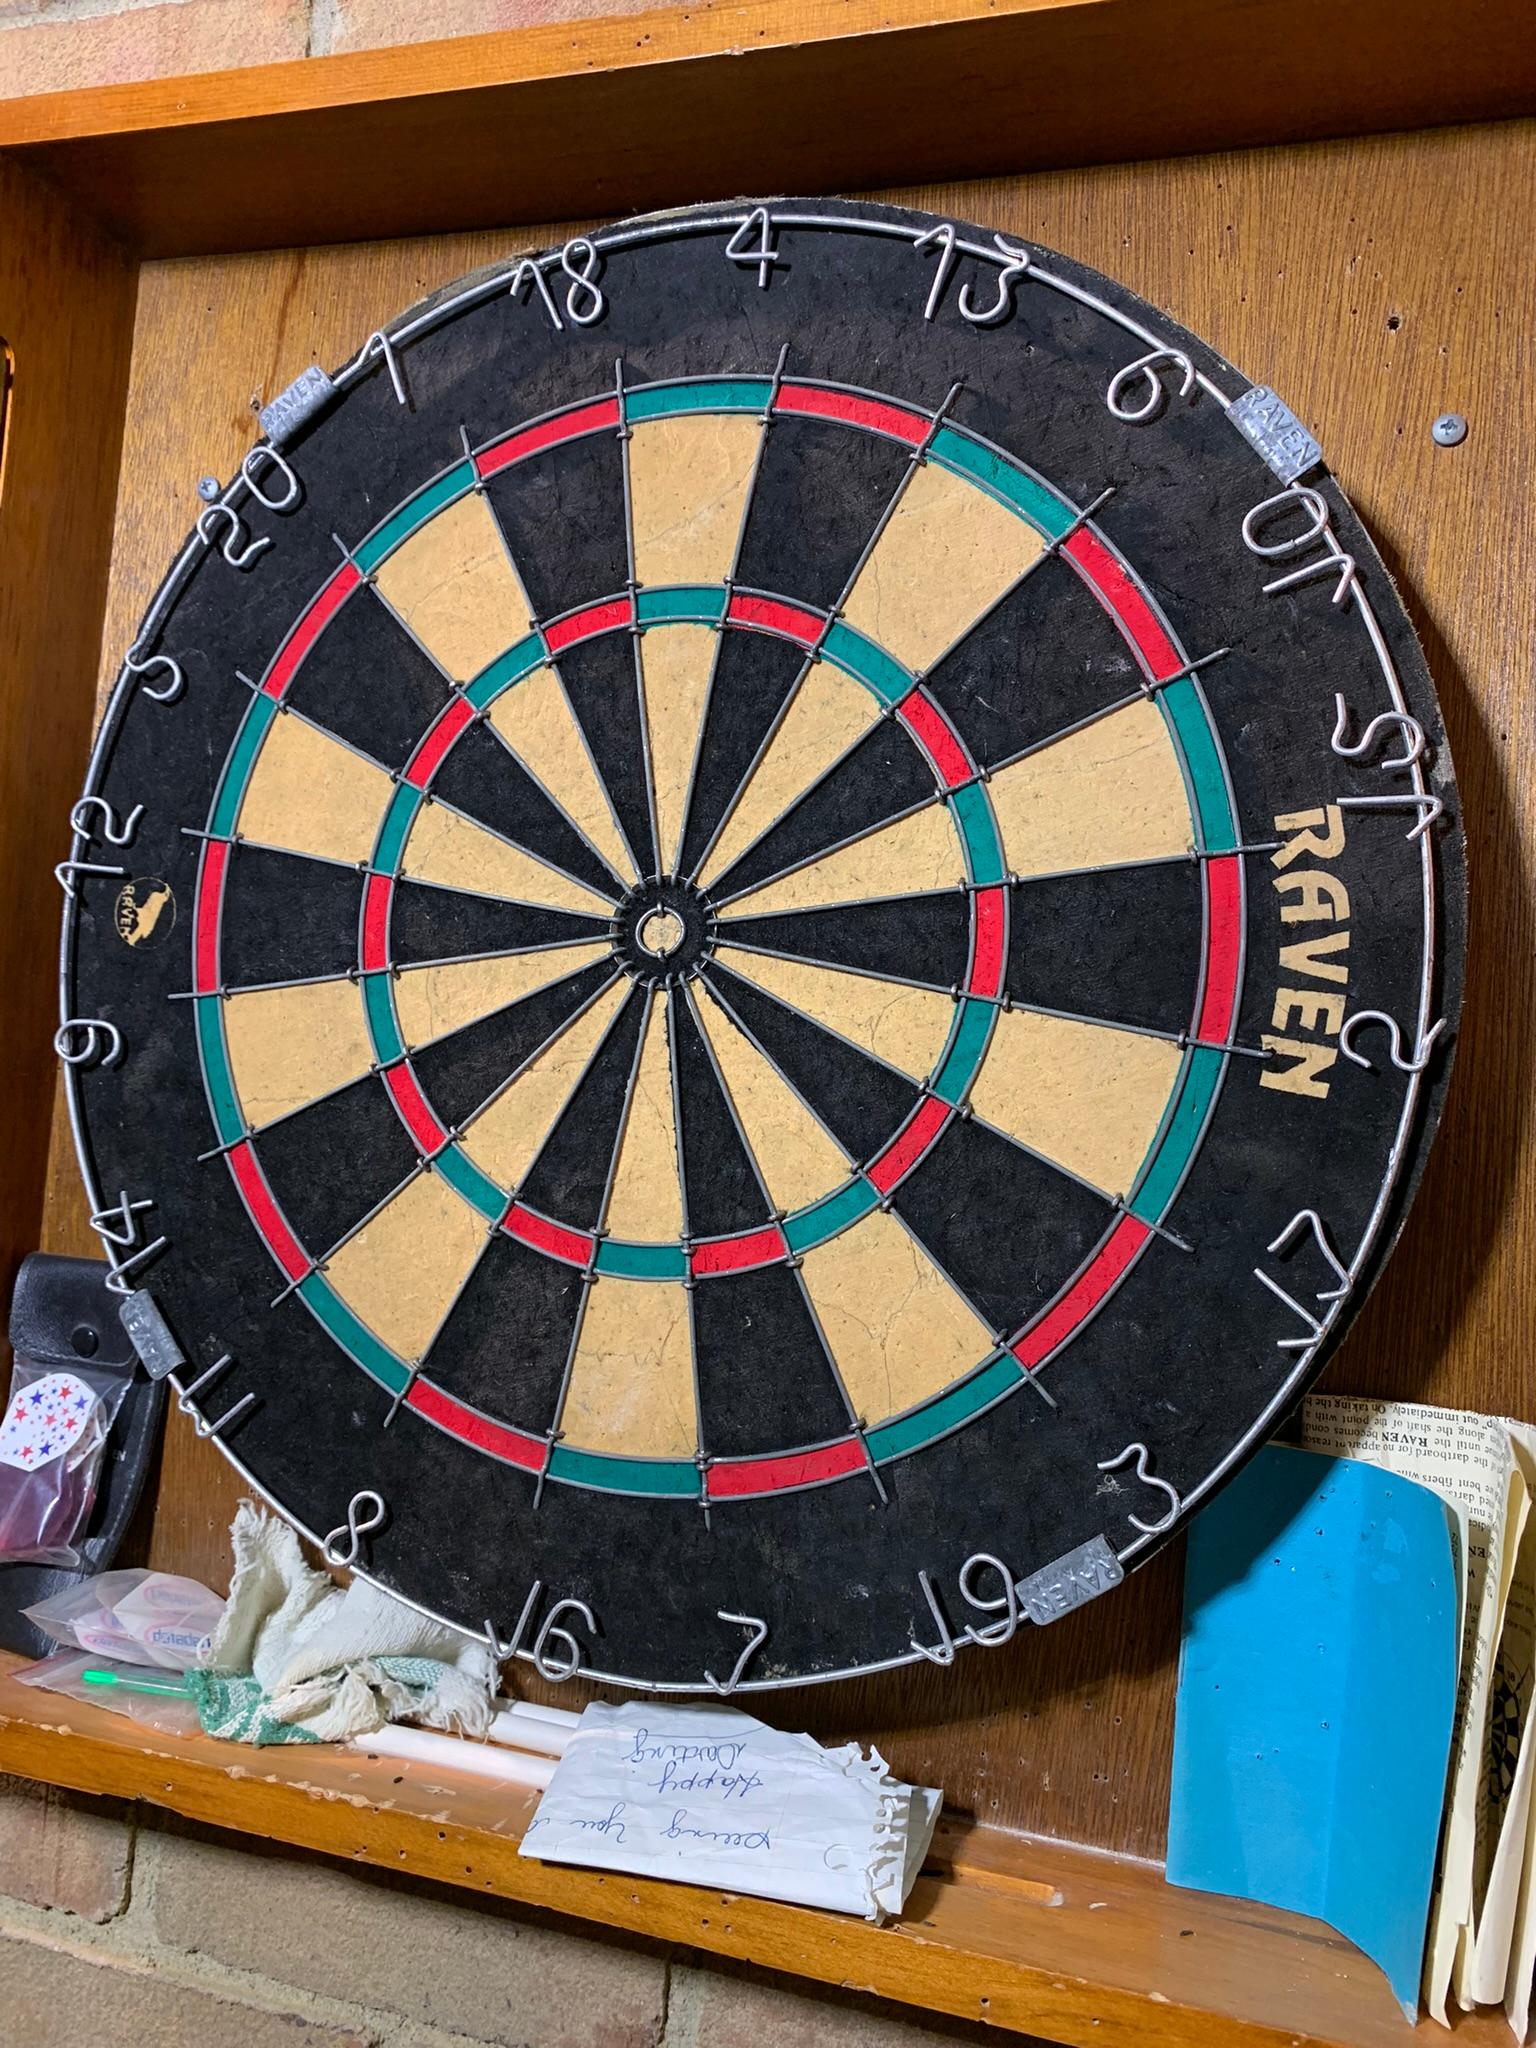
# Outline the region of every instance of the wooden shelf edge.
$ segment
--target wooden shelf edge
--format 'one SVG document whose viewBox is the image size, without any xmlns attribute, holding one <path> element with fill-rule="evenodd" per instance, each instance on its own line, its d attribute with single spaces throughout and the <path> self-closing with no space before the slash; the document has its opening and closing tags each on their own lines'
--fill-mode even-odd
<svg viewBox="0 0 1536 2048">
<path fill-rule="evenodd" d="M 882 1929 L 849 1918 L 701 1888 L 541 1864 L 516 1852 L 535 1797 L 470 1778 L 327 1747 L 245 1749 L 199 1737 L 162 1736 L 123 1717 L 18 1684 L 19 1659 L 0 1653 L 0 1770 L 87 1793 L 142 1800 L 193 1820 L 431 1880 L 1084 2048 L 1400 2048 L 1409 2034 L 1379 1973 L 1327 1927 L 1250 1904 L 1174 1890 L 1154 1867 L 946 1819 L 901 1923 Z M 1458 2030 L 1466 2048 L 1502 2038 L 1493 2021 L 1480 2016 Z"/>
<path fill-rule="evenodd" d="M 1517 115 L 1536 110 L 1536 49 L 1521 0 L 1359 0 L 1117 0 L 789 0 L 706 0 L 704 4 L 368 52 L 0 101 L 0 146 L 42 166 L 141 255 L 187 255 L 617 214 L 746 192 L 846 190 Z"/>
<path fill-rule="evenodd" d="M 749 54 L 757 49 L 826 44 L 851 36 L 917 30 L 972 20 L 978 12 L 973 0 L 701 0 L 701 5 L 641 7 L 595 19 L 556 20 L 518 28 L 231 69 L 61 90 L 0 101 L 0 147 L 121 135 L 236 118 L 253 119 L 509 87 L 602 71 L 640 69 L 697 57 Z M 994 17 L 1112 6 L 1117 0 L 988 0 L 987 13 Z"/>
</svg>

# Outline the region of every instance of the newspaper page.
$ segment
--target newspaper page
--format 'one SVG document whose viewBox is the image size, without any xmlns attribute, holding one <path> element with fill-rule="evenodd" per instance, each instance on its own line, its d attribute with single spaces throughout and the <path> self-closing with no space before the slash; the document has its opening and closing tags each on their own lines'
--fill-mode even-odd
<svg viewBox="0 0 1536 2048">
<path fill-rule="evenodd" d="M 1530 1699 L 1536 1604 L 1528 1464 L 1524 1448 L 1517 1443 L 1505 1540 L 1505 1596 L 1490 1679 L 1485 1752 L 1486 1785 L 1474 1866 L 1474 1939 L 1465 1945 L 1453 1987 L 1462 2006 L 1501 2000 L 1503 1995 L 1526 1845 L 1531 1763 L 1523 1757 L 1523 1736 Z"/>
<path fill-rule="evenodd" d="M 1469 1966 L 1474 1926 L 1479 1843 L 1488 1839 L 1487 1713 L 1503 1594 L 1507 1587 L 1503 1533 L 1516 1466 L 1509 1425 L 1499 1419 L 1419 1404 L 1325 1394 L 1307 1397 L 1301 1408 L 1301 1443 L 1306 1449 L 1362 1459 L 1428 1486 L 1464 1512 L 1467 1519 L 1465 1620 L 1450 1766 L 1450 1789 L 1438 1885 L 1431 1907 L 1423 1986 L 1426 2007 L 1433 2017 L 1448 2026 L 1447 1997 L 1454 1973 Z"/>
<path fill-rule="evenodd" d="M 1530 1778 L 1523 1862 L 1518 1883 L 1508 1964 L 1503 1994 L 1505 2012 L 1516 2040 L 1524 2044 L 1528 2034 L 1536 1960 L 1536 1741 L 1528 1745 L 1522 1742 L 1519 1768 L 1527 1767 Z M 1536 1481 L 1531 1480 L 1536 1467 L 1536 1428 L 1516 1422 L 1510 1426 L 1516 1442 L 1525 1455 L 1527 1476 L 1536 1495 Z M 1536 1510 L 1527 1528 L 1527 1538 L 1536 1554 Z M 1536 1695 L 1536 1682 L 1530 1690 Z"/>
<path fill-rule="evenodd" d="M 1476 1932 L 1466 1989 L 1475 2003 L 1502 2002 L 1512 1954 L 1512 1939 L 1527 1856 L 1528 1824 L 1536 1743 L 1524 1741 L 1529 1722 L 1536 1637 L 1536 1515 L 1529 1514 L 1531 1473 L 1523 1446 L 1515 1444 L 1521 1471 L 1518 1508 L 1506 1533 L 1506 1555 L 1512 1555 L 1503 1623 L 1494 1662 L 1488 1713 L 1487 1804 L 1489 1819 L 1475 1871 Z"/>
</svg>

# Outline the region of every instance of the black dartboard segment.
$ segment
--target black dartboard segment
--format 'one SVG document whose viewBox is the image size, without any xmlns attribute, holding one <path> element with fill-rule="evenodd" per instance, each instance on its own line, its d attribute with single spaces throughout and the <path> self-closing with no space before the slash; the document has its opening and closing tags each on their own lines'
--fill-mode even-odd
<svg viewBox="0 0 1536 2048">
<path fill-rule="evenodd" d="M 121 1288 L 185 1358 L 176 1380 L 203 1425 L 269 1499 L 388 1588 L 519 1655 L 648 1687 L 779 1686 L 1000 1641 L 1150 1551 L 1274 1425 L 1358 1305 L 1401 1221 L 1443 1085 L 1459 987 L 1464 885 L 1451 770 L 1424 662 L 1376 554 L 1296 421 L 1197 341 L 1079 266 L 980 230 L 878 206 L 786 201 L 628 224 L 464 284 L 405 316 L 332 378 L 309 372 L 179 558 L 126 659 L 75 818 L 61 1036 L 83 1168 Z"/>
</svg>

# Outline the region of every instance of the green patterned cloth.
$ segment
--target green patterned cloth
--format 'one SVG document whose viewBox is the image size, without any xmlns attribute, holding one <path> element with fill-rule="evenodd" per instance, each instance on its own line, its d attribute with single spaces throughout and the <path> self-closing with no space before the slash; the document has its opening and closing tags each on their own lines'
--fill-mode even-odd
<svg viewBox="0 0 1536 2048">
<path fill-rule="evenodd" d="M 355 1578 L 343 1590 L 306 1562 L 296 1531 L 249 1501 L 241 1502 L 232 1529 L 233 1570 L 228 1601 L 203 1659 L 196 1701 L 205 1729 L 225 1739 L 261 1744 L 304 1739 L 345 1743 L 399 1719 L 470 1736 L 484 1735 L 493 1717 L 496 1674 L 487 1640 L 471 1638 L 418 1612 L 365 1579 Z"/>
<path fill-rule="evenodd" d="M 188 1692 L 196 1707 L 203 1730 L 213 1737 L 261 1746 L 297 1742 L 311 1743 L 322 1739 L 301 1723 L 280 1718 L 256 1678 L 248 1674 L 221 1674 L 191 1668 L 185 1675 Z M 418 1694 L 425 1705 L 441 1678 L 442 1666 L 434 1659 L 386 1655 L 369 1660 L 385 1678 Z"/>
</svg>

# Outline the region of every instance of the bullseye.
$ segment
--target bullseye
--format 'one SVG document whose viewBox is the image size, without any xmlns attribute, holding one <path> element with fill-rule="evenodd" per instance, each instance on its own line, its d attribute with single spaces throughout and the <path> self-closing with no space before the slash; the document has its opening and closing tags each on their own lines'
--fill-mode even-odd
<svg viewBox="0 0 1536 2048">
<path fill-rule="evenodd" d="M 695 886 L 670 877 L 641 882 L 615 910 L 613 941 L 617 958 L 640 985 L 655 988 L 676 986 L 696 976 L 709 956 L 715 917 L 706 894 Z"/>
<path fill-rule="evenodd" d="M 663 905 L 659 905 L 641 920 L 636 933 L 638 943 L 649 953 L 663 960 L 674 953 L 681 944 L 685 935 L 685 928 L 681 919 Z"/>
</svg>

